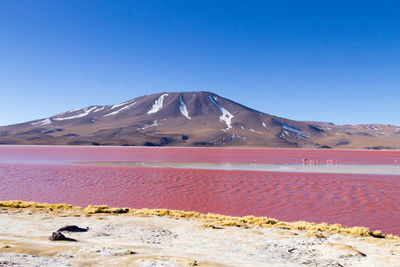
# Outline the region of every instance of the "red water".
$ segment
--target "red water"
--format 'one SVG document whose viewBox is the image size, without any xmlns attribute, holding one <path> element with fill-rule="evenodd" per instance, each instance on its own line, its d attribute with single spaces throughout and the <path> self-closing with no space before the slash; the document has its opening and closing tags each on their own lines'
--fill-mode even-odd
<svg viewBox="0 0 400 267">
<path fill-rule="evenodd" d="M 372 151 L 343 151 L 256 149 L 155 148 L 111 147 L 0 147 L 0 200 L 19 200 L 55 203 L 69 203 L 82 206 L 90 204 L 105 204 L 110 206 L 140 208 L 162 208 L 192 210 L 238 216 L 250 215 L 271 217 L 287 221 L 305 220 L 319 222 L 340 223 L 346 226 L 363 226 L 389 233 L 400 235 L 400 175 L 326 174 L 265 172 L 216 170 L 201 170 L 131 167 L 73 165 L 70 161 L 99 161 L 224 162 L 243 163 L 255 161 L 265 163 L 301 163 L 302 157 L 322 161 L 329 159 L 337 160 L 342 164 L 395 164 L 400 162 L 400 152 Z"/>
<path fill-rule="evenodd" d="M 151 162 L 211 162 L 252 163 L 256 161 L 259 163 L 301 163 L 304 158 L 311 160 L 318 160 L 322 163 L 329 159 L 337 160 L 339 164 L 373 164 L 377 165 L 382 164 L 388 165 L 395 164 L 400 164 L 400 151 L 333 150 L 278 149 L 248 149 L 226 148 L 178 148 L 168 147 L 164 148 L 154 147 L 90 147 L 58 146 L 0 146 L 0 161 L 13 161 L 25 163 L 28 162 L 48 161 L 52 163 L 59 161 L 63 162 L 67 161 L 128 161 Z"/>
</svg>

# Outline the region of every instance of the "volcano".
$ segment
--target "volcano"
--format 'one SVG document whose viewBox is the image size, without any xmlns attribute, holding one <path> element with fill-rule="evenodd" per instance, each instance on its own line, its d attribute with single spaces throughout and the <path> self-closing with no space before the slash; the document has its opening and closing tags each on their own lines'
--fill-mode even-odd
<svg viewBox="0 0 400 267">
<path fill-rule="evenodd" d="M 167 92 L 143 96 L 119 104 L 102 106 L 96 105 L 77 110 L 71 110 L 50 117 L 18 124 L 0 127 L 0 144 L 69 145 L 107 145 L 130 146 L 229 146 L 303 148 L 348 148 L 371 149 L 400 149 L 400 126 L 373 124 L 351 125 L 336 125 L 325 122 L 318 122 L 296 121 L 275 116 L 252 109 L 210 92 Z"/>
</svg>

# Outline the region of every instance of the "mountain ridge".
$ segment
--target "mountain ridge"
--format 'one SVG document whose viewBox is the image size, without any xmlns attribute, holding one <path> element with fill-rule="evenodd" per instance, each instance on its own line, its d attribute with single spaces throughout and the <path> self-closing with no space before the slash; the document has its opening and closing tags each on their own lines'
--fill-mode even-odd
<svg viewBox="0 0 400 267">
<path fill-rule="evenodd" d="M 17 124 L 0 127 L 0 144 L 31 144 L 54 145 L 110 145 L 187 146 L 231 146 L 309 148 L 348 148 L 371 149 L 400 149 L 400 127 L 380 124 L 339 125 L 326 122 L 297 121 L 279 117 L 258 111 L 208 91 L 197 91 L 195 92 L 165 92 L 137 97 L 121 103 L 112 105 L 93 105 L 80 109 L 63 112 L 49 117 Z"/>
</svg>

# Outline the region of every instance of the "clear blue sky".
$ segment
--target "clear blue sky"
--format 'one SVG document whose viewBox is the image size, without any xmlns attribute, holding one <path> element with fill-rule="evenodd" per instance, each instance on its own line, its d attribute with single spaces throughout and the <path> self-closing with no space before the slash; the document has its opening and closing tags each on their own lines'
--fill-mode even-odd
<svg viewBox="0 0 400 267">
<path fill-rule="evenodd" d="M 400 125 L 400 3 L 396 1 L 248 1 L 197 0 L 134 1 L 32 0 L 0 0 L 0 125 L 4 125 L 48 117 L 67 110 L 98 104 L 114 104 L 143 95 L 165 91 L 181 91 L 204 90 L 211 91 L 255 109 L 271 114 L 297 120 L 331 121 L 337 124 L 380 123 Z"/>
</svg>

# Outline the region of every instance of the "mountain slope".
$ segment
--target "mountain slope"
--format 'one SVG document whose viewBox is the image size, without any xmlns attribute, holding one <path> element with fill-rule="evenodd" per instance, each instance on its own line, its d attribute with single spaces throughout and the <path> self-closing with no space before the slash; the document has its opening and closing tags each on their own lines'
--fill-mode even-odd
<svg viewBox="0 0 400 267">
<path fill-rule="evenodd" d="M 116 105 L 98 106 L 92 106 L 81 109 L 64 112 L 48 118 L 8 126 L 0 127 L 0 144 L 51 144 L 74 145 L 163 145 L 194 146 L 250 146 L 328 148 L 375 148 L 400 149 L 400 127 L 388 125 L 353 125 L 337 126 L 330 123 L 295 121 L 266 114 L 249 108 L 209 92 L 186 92 L 182 93 L 162 93 L 139 97 Z"/>
</svg>

